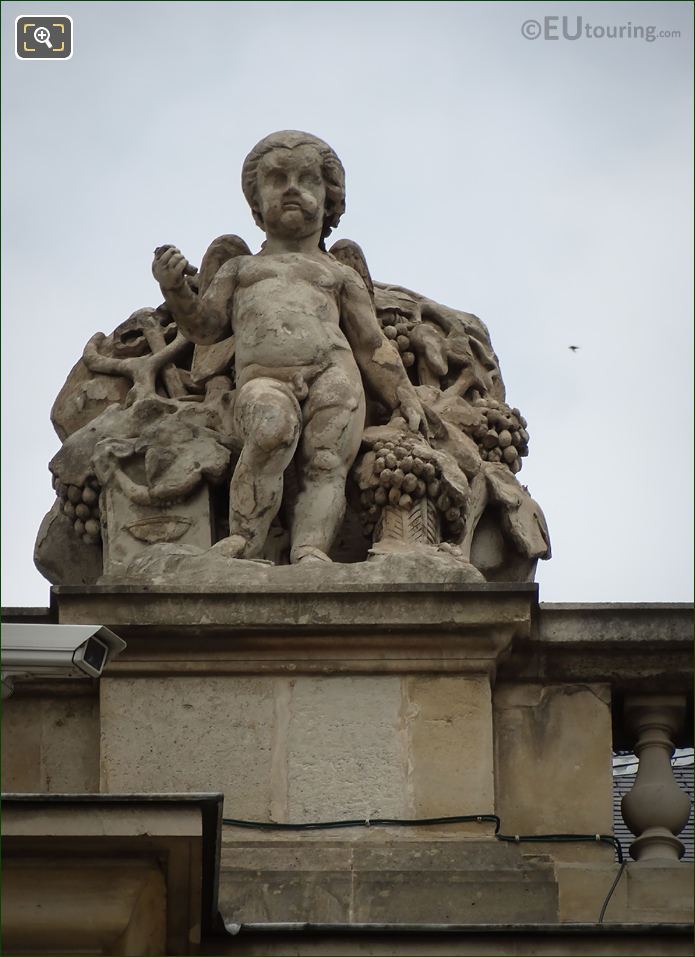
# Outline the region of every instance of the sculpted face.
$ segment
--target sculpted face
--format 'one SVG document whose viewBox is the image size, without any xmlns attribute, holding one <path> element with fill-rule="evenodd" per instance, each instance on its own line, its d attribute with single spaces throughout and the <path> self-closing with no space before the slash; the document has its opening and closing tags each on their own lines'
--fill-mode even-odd
<svg viewBox="0 0 695 957">
<path fill-rule="evenodd" d="M 285 148 L 274 149 L 263 157 L 258 166 L 257 199 L 265 230 L 268 234 L 284 238 L 303 238 L 321 230 L 325 213 L 326 192 L 319 155 L 313 147 L 303 145 L 291 149 Z"/>
</svg>

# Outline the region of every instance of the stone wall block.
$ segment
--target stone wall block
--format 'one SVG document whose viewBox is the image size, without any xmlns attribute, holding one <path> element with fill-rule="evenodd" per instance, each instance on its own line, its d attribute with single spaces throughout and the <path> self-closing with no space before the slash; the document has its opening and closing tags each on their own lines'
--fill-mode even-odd
<svg viewBox="0 0 695 957">
<path fill-rule="evenodd" d="M 406 769 L 400 734 L 401 689 L 399 676 L 308 677 L 291 679 L 291 695 L 287 733 L 287 756 L 288 820 L 299 822 L 359 817 L 407 817 Z"/>
<path fill-rule="evenodd" d="M 416 817 L 430 817 L 494 813 L 494 782 L 491 696 L 488 676 L 437 676 L 404 678 L 406 701 L 405 705 L 410 761 L 410 780 Z"/>
<path fill-rule="evenodd" d="M 497 804 L 504 832 L 524 834 L 563 833 L 612 833 L 612 787 L 610 691 L 605 685 L 549 685 L 499 683 L 494 690 L 494 704 Z"/>
<path fill-rule="evenodd" d="M 269 820 L 271 804 L 271 751 L 274 710 L 273 683 L 256 678 L 209 676 L 205 677 L 139 678 L 101 679 L 101 790 L 116 792 L 201 792 L 222 791 L 225 795 L 225 814 L 230 817 Z"/>
</svg>

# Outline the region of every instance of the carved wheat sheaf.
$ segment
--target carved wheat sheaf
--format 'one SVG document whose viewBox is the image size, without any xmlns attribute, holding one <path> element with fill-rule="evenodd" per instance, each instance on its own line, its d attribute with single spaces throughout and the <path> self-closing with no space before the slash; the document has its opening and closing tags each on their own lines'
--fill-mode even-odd
<svg viewBox="0 0 695 957">
<path fill-rule="evenodd" d="M 409 511 L 397 506 L 388 506 L 383 509 L 380 525 L 378 532 L 382 541 L 389 540 L 395 540 L 412 544 L 438 544 L 440 540 L 439 529 L 439 517 L 436 509 L 430 501 L 423 499 L 415 504 Z"/>
<path fill-rule="evenodd" d="M 441 520 L 439 512 L 433 503 L 429 499 L 422 502 L 421 506 L 426 515 L 425 519 L 427 539 L 427 544 L 439 544 L 441 541 Z"/>
</svg>

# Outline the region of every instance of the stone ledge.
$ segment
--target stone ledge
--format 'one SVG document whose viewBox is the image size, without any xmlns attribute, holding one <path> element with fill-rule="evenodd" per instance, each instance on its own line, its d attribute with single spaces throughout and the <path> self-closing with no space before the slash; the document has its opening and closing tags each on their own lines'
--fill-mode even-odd
<svg viewBox="0 0 695 957">
<path fill-rule="evenodd" d="M 535 611 L 532 631 L 529 641 L 515 645 L 513 654 L 500 667 L 499 679 L 547 682 L 610 683 L 614 689 L 644 689 L 658 682 L 659 688 L 667 692 L 688 691 L 691 685 L 692 663 L 692 605 L 684 603 L 631 603 L 563 604 L 541 603 Z"/>
<path fill-rule="evenodd" d="M 60 586 L 52 589 L 59 623 L 98 622 L 118 627 L 151 628 L 160 626 L 170 632 L 183 629 L 211 633 L 215 628 L 246 633 L 286 629 L 290 626 L 305 631 L 333 632 L 366 628 L 384 630 L 401 629 L 419 632 L 423 626 L 434 626 L 439 630 L 454 630 L 497 622 L 519 624 L 524 634 L 529 635 L 531 613 L 537 602 L 537 585 L 476 585 L 395 583 L 367 585 L 363 584 L 311 587 L 305 580 L 301 587 L 198 592 L 99 586 L 84 587 Z"/>
<path fill-rule="evenodd" d="M 674 603 L 538 604 L 536 584 L 457 584 L 336 582 L 328 588 L 323 578 L 316 579 L 312 589 L 306 572 L 291 587 L 227 592 L 189 592 L 106 586 L 59 586 L 52 591 L 55 616 L 62 623 L 100 623 L 111 627 L 128 642 L 128 650 L 109 667 L 109 675 L 170 673 L 199 674 L 492 672 L 499 661 L 498 680 L 586 683 L 603 682 L 624 690 L 639 689 L 656 680 L 665 691 L 687 691 L 691 673 L 691 605 Z"/>
<path fill-rule="evenodd" d="M 690 643 L 692 635 L 693 603 L 553 603 L 541 602 L 538 608 L 535 633 L 539 641 L 556 645 L 571 643 L 654 643 Z"/>
<path fill-rule="evenodd" d="M 181 674 L 364 673 L 368 674 L 438 672 L 492 674 L 513 641 L 527 638 L 538 593 L 535 585 L 421 585 L 412 588 L 397 584 L 336 590 L 182 594 L 138 589 L 90 588 L 55 588 L 54 593 L 60 623 L 98 622 L 107 625 L 128 642 L 128 649 L 108 667 L 108 677 L 161 674 Z"/>
<path fill-rule="evenodd" d="M 348 921 L 357 923 L 375 921 L 465 921 L 470 924 L 519 919 L 555 922 L 558 917 L 558 893 L 552 861 L 542 856 L 524 857 L 518 848 L 493 841 L 468 840 L 452 842 L 420 841 L 377 846 L 351 845 L 327 848 L 288 843 L 284 848 L 252 845 L 226 846 L 220 874 L 220 909 L 226 921 L 245 923 L 257 921 Z"/>
<path fill-rule="evenodd" d="M 465 925 L 453 923 L 426 926 L 413 923 L 333 925 L 329 924 L 228 925 L 228 937 L 212 939 L 201 953 L 212 955 L 258 955 L 264 957 L 295 955 L 350 955 L 360 954 L 381 955 L 450 955 L 454 957 L 492 957 L 509 954 L 548 957 L 590 955 L 597 957 L 689 957 L 693 953 L 691 924 L 656 925 L 643 923 L 616 925 L 581 924 L 573 925 L 528 923 L 499 923 L 495 924 Z"/>
</svg>

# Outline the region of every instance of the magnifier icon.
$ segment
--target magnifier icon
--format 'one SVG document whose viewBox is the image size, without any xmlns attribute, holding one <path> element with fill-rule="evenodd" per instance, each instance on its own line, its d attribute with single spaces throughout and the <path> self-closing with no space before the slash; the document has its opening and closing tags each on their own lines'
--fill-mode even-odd
<svg viewBox="0 0 695 957">
<path fill-rule="evenodd" d="M 37 27 L 34 31 L 33 35 L 36 42 L 45 44 L 49 49 L 53 49 L 50 39 L 50 31 L 45 27 Z"/>
</svg>

